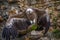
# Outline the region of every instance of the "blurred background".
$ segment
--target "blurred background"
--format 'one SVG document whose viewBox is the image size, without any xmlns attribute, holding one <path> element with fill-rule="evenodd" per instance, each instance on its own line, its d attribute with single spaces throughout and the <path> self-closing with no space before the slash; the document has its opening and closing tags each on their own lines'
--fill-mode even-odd
<svg viewBox="0 0 60 40">
<path fill-rule="evenodd" d="M 49 33 L 52 33 L 50 36 L 54 34 L 54 38 L 55 36 L 57 40 L 58 40 L 59 39 L 60 40 L 59 38 L 60 38 L 60 0 L 0 0 L 0 33 L 2 30 L 2 28 L 5 24 L 9 16 L 14 14 L 16 11 L 20 12 L 21 11 L 25 11 L 23 10 L 30 6 L 31 7 L 42 9 L 48 9 L 48 10 L 50 17 L 51 26 L 49 30 Z M 57 39 L 57 38 L 58 38 L 58 39 Z"/>
</svg>

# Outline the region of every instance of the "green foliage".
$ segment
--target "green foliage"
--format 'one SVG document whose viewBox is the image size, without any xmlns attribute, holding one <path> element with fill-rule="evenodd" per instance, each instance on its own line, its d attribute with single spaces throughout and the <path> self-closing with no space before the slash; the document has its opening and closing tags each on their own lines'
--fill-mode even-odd
<svg viewBox="0 0 60 40">
<path fill-rule="evenodd" d="M 32 30 L 36 30 L 37 29 L 37 25 L 33 24 L 30 29 L 27 30 L 27 32 L 31 32 Z"/>
<path fill-rule="evenodd" d="M 37 26 L 36 25 L 32 25 L 31 31 L 32 30 L 38 29 L 37 28 Z"/>
<path fill-rule="evenodd" d="M 52 31 L 54 37 L 56 38 L 60 38 L 60 30 L 58 29 L 54 29 L 53 33 Z"/>
</svg>

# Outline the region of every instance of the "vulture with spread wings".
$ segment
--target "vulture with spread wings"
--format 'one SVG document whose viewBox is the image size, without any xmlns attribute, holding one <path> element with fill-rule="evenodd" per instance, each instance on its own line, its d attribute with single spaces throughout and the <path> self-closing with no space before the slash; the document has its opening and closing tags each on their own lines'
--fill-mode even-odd
<svg viewBox="0 0 60 40">
<path fill-rule="evenodd" d="M 27 8 L 25 11 L 20 14 L 17 14 L 10 16 L 6 23 L 5 27 L 3 29 L 2 34 L 2 38 L 6 38 L 6 40 L 10 40 L 10 36 L 12 36 L 12 39 L 16 39 L 14 38 L 17 37 L 18 34 L 24 35 L 28 33 L 31 29 L 32 28 L 33 28 L 33 25 L 35 25 L 37 26 L 34 26 L 36 28 L 33 30 L 39 30 L 37 31 L 45 30 L 44 34 L 46 34 L 50 26 L 50 19 L 48 13 L 44 10 L 42 10 L 34 8 Z"/>
</svg>

